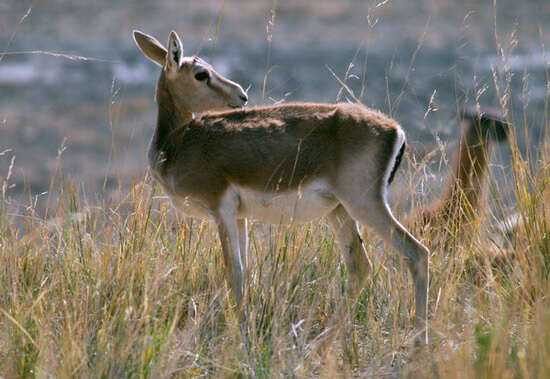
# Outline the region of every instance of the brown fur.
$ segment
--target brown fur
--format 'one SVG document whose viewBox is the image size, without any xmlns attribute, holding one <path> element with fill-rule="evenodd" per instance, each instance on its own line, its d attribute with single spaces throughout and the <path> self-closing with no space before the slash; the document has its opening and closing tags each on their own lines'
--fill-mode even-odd
<svg viewBox="0 0 550 379">
<path fill-rule="evenodd" d="M 155 142 L 161 158 L 160 163 L 156 153 L 152 157 L 152 166 L 158 168 L 160 175 L 179 176 L 174 192 L 209 197 L 208 202 L 211 206 L 216 206 L 215 202 L 225 191 L 230 182 L 262 191 L 273 192 L 292 190 L 314 179 L 321 177 L 334 182 L 338 177 L 337 169 L 342 160 L 353 159 L 353 155 L 366 149 L 373 151 L 391 149 L 395 140 L 397 123 L 378 112 L 359 105 L 343 104 L 330 105 L 324 104 L 287 104 L 273 107 L 261 107 L 221 112 L 208 112 L 185 124 L 181 124 L 178 118 L 159 115 L 160 120 L 176 120 L 176 125 L 159 125 L 157 130 L 166 130 L 165 134 L 159 134 Z M 160 102 L 159 109 L 165 109 Z"/>
</svg>

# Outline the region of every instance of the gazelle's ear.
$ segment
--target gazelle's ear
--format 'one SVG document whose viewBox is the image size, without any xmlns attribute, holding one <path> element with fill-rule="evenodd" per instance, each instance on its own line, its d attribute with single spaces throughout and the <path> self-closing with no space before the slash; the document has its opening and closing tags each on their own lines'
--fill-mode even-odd
<svg viewBox="0 0 550 379">
<path fill-rule="evenodd" d="M 168 72 L 177 72 L 180 66 L 183 56 L 183 47 L 181 41 L 179 37 L 175 31 L 171 31 L 168 42 L 168 53 L 165 60 L 165 70 Z"/>
<path fill-rule="evenodd" d="M 181 62 L 183 58 L 183 46 L 181 43 L 180 37 L 178 37 L 178 33 L 172 30 L 168 39 L 168 53 L 166 56 L 166 61 L 165 70 L 169 72 L 177 72 L 180 66 Z"/>
<path fill-rule="evenodd" d="M 166 50 L 158 40 L 151 36 L 141 32 L 137 30 L 134 30 L 133 33 L 134 40 L 136 44 L 144 54 L 147 57 L 154 62 L 162 66 L 165 64 Z"/>
</svg>

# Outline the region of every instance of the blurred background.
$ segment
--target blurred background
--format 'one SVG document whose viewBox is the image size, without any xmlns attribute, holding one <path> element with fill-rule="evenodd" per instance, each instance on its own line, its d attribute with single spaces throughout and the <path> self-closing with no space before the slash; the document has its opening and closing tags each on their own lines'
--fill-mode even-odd
<svg viewBox="0 0 550 379">
<path fill-rule="evenodd" d="M 127 191 L 129 185 L 144 178 L 146 151 L 156 120 L 154 90 L 159 68 L 144 58 L 132 41 L 131 31 L 136 28 L 153 35 L 164 43 L 173 28 L 182 37 L 186 55 L 199 54 L 223 74 L 249 89 L 249 106 L 295 101 L 354 101 L 354 97 L 395 117 L 407 131 L 410 150 L 417 158 L 435 150 L 439 155 L 455 146 L 459 134 L 458 113 L 467 105 L 495 106 L 508 111 L 508 118 L 522 129 L 518 134 L 521 150 L 534 149 L 542 139 L 548 97 L 550 56 L 544 51 L 550 44 L 550 1 L 542 0 L 471 1 L 467 0 L 295 0 L 289 1 L 247 0 L 157 1 L 147 0 L 0 0 L 0 89 L 0 183 L 10 174 L 8 195 L 21 204 L 34 203 L 39 208 L 56 172 L 82 184 L 90 203 L 108 195 Z M 507 148 L 501 147 L 495 165 L 507 166 Z M 353 95 L 342 89 L 337 77 L 346 82 Z M 441 165 L 442 175 L 433 180 L 437 184 L 445 178 L 445 167 Z"/>
</svg>

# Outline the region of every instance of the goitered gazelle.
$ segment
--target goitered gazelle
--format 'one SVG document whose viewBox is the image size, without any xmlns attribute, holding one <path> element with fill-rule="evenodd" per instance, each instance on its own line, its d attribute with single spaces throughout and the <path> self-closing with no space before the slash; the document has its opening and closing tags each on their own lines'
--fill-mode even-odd
<svg viewBox="0 0 550 379">
<path fill-rule="evenodd" d="M 394 218 L 386 200 L 386 193 L 401 159 L 405 145 L 405 134 L 397 122 L 381 113 L 358 104 L 324 104 L 302 103 L 242 108 L 248 99 L 241 86 L 217 73 L 212 66 L 196 56 L 184 57 L 181 40 L 174 31 L 170 33 L 167 50 L 155 38 L 134 30 L 135 42 L 147 57 L 162 67 L 156 90 L 158 117 L 149 152 L 149 159 L 154 177 L 159 181 L 177 209 L 190 216 L 212 220 L 216 223 L 221 241 L 227 278 L 240 308 L 242 300 L 243 269 L 247 264 L 247 218 L 273 223 L 301 223 L 327 216 L 348 271 L 352 287 L 358 287 L 371 269 L 355 223 L 366 225 L 405 256 L 414 280 L 416 303 L 416 326 L 423 329 L 426 318 L 429 251 Z"/>
<path fill-rule="evenodd" d="M 487 172 L 489 168 L 490 157 L 494 144 L 506 140 L 509 133 L 509 125 L 499 116 L 497 111 L 491 108 L 485 108 L 481 110 L 467 109 L 462 115 L 462 131 L 458 148 L 453 159 L 454 163 L 448 177 L 446 187 L 442 197 L 429 206 L 411 211 L 404 219 L 404 225 L 416 225 L 429 230 L 437 230 L 439 226 L 443 226 L 448 232 L 457 233 L 465 225 L 472 222 L 482 212 L 484 195 L 486 191 Z M 440 233 L 444 239 L 446 233 Z"/>
</svg>

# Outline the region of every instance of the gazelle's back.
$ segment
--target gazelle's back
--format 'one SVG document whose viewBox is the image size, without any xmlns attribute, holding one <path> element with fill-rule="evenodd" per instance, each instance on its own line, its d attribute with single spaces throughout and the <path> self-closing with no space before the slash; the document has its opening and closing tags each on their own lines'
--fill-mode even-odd
<svg viewBox="0 0 550 379">
<path fill-rule="evenodd" d="M 377 134 L 385 130 L 392 130 L 399 127 L 395 121 L 382 113 L 359 104 L 340 103 L 336 104 L 291 103 L 282 105 L 253 107 L 244 109 L 216 112 L 205 112 L 195 121 L 210 128 L 214 127 L 220 131 L 227 131 L 245 129 L 266 129 L 267 133 L 281 131 L 292 134 L 299 138 L 305 137 L 314 129 L 321 129 L 327 132 L 334 132 L 341 128 L 350 131 L 349 127 L 368 133 L 373 132 Z"/>
<path fill-rule="evenodd" d="M 219 180 L 224 179 L 235 184 L 269 192 L 290 190 L 307 183 L 315 177 L 323 177 L 329 180 L 334 179 L 341 161 L 367 150 L 373 153 L 379 150 L 389 150 L 393 147 L 399 126 L 396 122 L 380 113 L 360 105 L 350 104 L 289 104 L 278 106 L 253 108 L 235 111 L 205 113 L 175 133 L 166 149 L 168 159 L 166 163 L 170 165 L 169 171 L 189 181 L 194 177 L 203 177 L 206 170 Z"/>
</svg>

